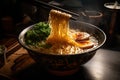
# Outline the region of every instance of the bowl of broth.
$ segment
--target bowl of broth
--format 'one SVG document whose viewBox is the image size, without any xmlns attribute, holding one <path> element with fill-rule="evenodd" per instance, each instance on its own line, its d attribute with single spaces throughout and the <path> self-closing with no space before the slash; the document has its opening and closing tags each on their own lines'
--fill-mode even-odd
<svg viewBox="0 0 120 80">
<path fill-rule="evenodd" d="M 47 22 L 39 22 L 30 26 L 29 26 L 21 31 L 18 38 L 20 44 L 27 50 L 29 54 L 35 61 L 37 63 L 44 67 L 45 69 L 46 70 L 52 74 L 56 75 L 61 76 L 71 75 L 75 73 L 79 70 L 80 66 L 83 65 L 89 61 L 95 54 L 98 49 L 103 46 L 106 40 L 106 36 L 104 32 L 99 28 L 98 27 L 91 24 L 85 22 L 79 21 L 70 20 L 70 15 L 63 12 L 64 13 L 54 10 L 52 12 L 51 10 L 49 17 L 49 21 Z"/>
</svg>

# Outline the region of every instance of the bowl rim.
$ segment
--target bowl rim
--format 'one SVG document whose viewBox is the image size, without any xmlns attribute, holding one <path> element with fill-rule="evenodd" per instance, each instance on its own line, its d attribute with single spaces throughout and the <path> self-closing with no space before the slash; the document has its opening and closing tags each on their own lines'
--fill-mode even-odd
<svg viewBox="0 0 120 80">
<path fill-rule="evenodd" d="M 112 10 L 116 9 L 114 10 L 119 9 L 120 9 L 120 8 L 113 8 L 115 7 L 111 8 L 107 6 L 110 5 L 114 6 L 115 2 L 108 2 L 110 3 L 105 3 L 104 6 L 105 7 Z M 118 2 L 117 6 L 120 7 L 120 4 Z"/>
<path fill-rule="evenodd" d="M 89 25 L 95 28 L 101 32 L 104 37 L 104 40 L 102 41 L 100 45 L 96 46 L 96 47 L 83 52 L 76 54 L 61 54 L 63 55 L 59 54 L 51 54 L 53 53 L 50 54 L 42 53 L 38 51 L 32 49 L 27 46 L 25 46 L 25 42 L 21 40 L 23 39 L 21 38 L 25 39 L 23 37 L 25 36 L 20 36 L 26 33 L 27 31 L 28 30 L 32 28 L 34 24 L 29 26 L 22 30 L 18 36 L 18 41 L 21 46 L 26 49 L 32 51 L 42 54 L 47 55 L 53 55 L 57 56 L 55 55 L 60 56 L 66 56 L 70 55 L 68 56 L 73 55 L 80 55 L 94 51 L 98 50 L 106 41 L 106 37 L 107 39 L 105 32 L 103 30 L 96 26 L 90 23 L 89 23 L 82 21 L 74 21 L 76 22 Z M 72 19 L 71 21 L 73 21 Z"/>
</svg>

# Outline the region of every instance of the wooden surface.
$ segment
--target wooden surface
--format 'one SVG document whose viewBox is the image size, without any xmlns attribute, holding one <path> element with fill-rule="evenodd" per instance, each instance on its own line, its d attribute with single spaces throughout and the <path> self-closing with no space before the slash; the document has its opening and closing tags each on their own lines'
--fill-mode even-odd
<svg viewBox="0 0 120 80">
<path fill-rule="evenodd" d="M 37 80 L 43 80 L 41 79 L 48 80 L 66 80 L 120 80 L 120 52 L 110 50 L 102 49 L 97 50 L 96 55 L 87 63 L 80 67 L 80 70 L 76 73 L 74 75 L 62 77 L 55 76 L 49 73 L 43 69 L 40 65 L 36 64 L 32 58 L 30 57 L 28 53 L 24 48 L 20 47 L 16 49 L 18 50 L 12 52 L 7 58 L 7 64 L 3 65 L 4 66 L 0 68 L 0 74 L 3 74 L 10 77 L 13 80 L 32 80 L 30 79 Z"/>
<path fill-rule="evenodd" d="M 7 49 L 6 53 L 7 63 L 5 63 L 3 62 L 5 61 L 1 62 L 5 64 L 0 64 L 0 80 L 2 80 L 1 77 L 1 75 L 6 76 L 11 78 L 11 74 L 12 75 L 21 70 L 25 68 L 33 63 L 34 63 L 33 59 L 29 56 L 27 51 L 24 49 L 22 47 L 18 42 L 17 38 L 15 37 L 10 37 L 12 36 L 8 37 L 7 37 L 0 40 L 0 45 L 5 45 L 5 46 Z M 2 56 L 0 56 L 0 58 L 5 58 Z"/>
<path fill-rule="evenodd" d="M 13 77 L 15 77 L 19 80 L 28 80 L 32 78 L 32 79 L 37 80 L 43 78 L 41 79 L 47 80 L 51 79 L 52 80 L 59 80 L 57 79 L 62 80 L 120 80 L 120 52 L 112 51 L 111 50 L 99 49 L 94 57 L 87 63 L 85 65 L 81 66 L 80 70 L 75 74 L 70 76 L 62 77 L 55 76 L 50 74 L 46 71 L 41 68 L 41 67 L 36 64 L 33 65 L 28 68 L 27 68 L 22 71 L 18 73 Z"/>
</svg>

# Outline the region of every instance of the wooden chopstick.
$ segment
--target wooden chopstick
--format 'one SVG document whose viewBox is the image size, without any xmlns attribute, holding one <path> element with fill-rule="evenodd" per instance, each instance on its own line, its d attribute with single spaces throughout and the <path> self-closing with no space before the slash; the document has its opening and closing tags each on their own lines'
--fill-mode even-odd
<svg viewBox="0 0 120 80">
<path fill-rule="evenodd" d="M 65 9 L 52 5 L 39 0 L 40 1 L 36 0 L 35 0 L 33 4 L 36 6 L 41 6 L 42 5 L 46 7 L 56 9 L 70 14 L 75 16 L 79 17 L 79 14 L 75 13 Z M 71 17 L 71 19 L 76 20 L 76 18 L 75 17 Z"/>
</svg>

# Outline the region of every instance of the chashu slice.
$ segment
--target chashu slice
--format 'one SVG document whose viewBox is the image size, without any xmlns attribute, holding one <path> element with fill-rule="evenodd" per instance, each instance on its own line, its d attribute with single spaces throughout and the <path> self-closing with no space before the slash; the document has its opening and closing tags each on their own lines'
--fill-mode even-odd
<svg viewBox="0 0 120 80">
<path fill-rule="evenodd" d="M 94 44 L 93 42 L 89 40 L 90 34 L 89 34 L 86 32 L 77 32 L 75 35 L 75 40 L 78 44 L 80 48 L 87 49 L 91 48 L 95 45 Z"/>
</svg>

